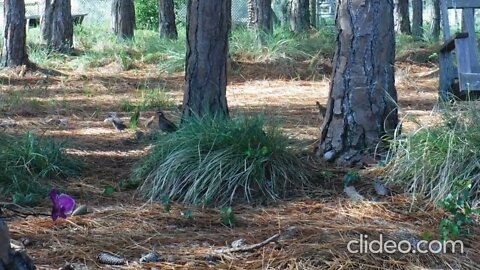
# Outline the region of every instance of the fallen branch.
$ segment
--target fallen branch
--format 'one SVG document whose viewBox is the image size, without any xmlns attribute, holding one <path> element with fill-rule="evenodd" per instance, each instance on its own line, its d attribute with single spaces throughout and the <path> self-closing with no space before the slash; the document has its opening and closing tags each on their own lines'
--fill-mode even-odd
<svg viewBox="0 0 480 270">
<path fill-rule="evenodd" d="M 254 250 L 262 247 L 270 243 L 271 242 L 276 242 L 280 236 L 280 234 L 275 234 L 269 238 L 259 243 L 255 244 L 232 248 L 223 248 L 215 249 L 214 252 L 217 253 L 227 253 L 240 252 L 244 252 Z"/>
</svg>

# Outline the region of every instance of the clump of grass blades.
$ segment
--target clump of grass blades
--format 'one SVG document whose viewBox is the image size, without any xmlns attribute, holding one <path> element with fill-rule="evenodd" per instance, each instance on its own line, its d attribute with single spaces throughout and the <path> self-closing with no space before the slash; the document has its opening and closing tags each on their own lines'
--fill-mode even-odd
<svg viewBox="0 0 480 270">
<path fill-rule="evenodd" d="M 51 139 L 37 137 L 28 131 L 23 137 L 12 136 L 4 133 L 0 133 L 0 145 L 3 145 L 0 149 L 0 194 L 20 193 L 25 194 L 43 192 L 41 181 L 48 177 L 74 175 L 81 167 L 77 160 L 67 157 L 65 154 L 64 144 Z"/>
<path fill-rule="evenodd" d="M 238 117 L 232 120 L 223 120 L 207 118 L 192 120 L 175 133 L 157 137 L 156 144 L 145 159 L 139 163 L 133 173 L 133 177 L 138 181 L 144 181 L 139 191 L 146 197 L 153 200 L 160 200 L 166 196 L 174 200 L 193 204 L 222 206 L 228 204 L 232 204 L 244 199 L 249 203 L 252 199 L 261 198 L 275 199 L 286 196 L 295 187 L 300 187 L 308 184 L 309 178 L 308 170 L 305 165 L 288 146 L 290 142 L 277 128 L 269 127 L 264 131 L 264 124 L 261 118 Z"/>
<path fill-rule="evenodd" d="M 479 189 L 480 181 L 480 165 L 478 161 L 480 157 L 480 112 L 471 102 L 467 105 L 458 105 L 444 111 L 442 124 L 431 127 L 423 127 L 411 133 L 401 136 L 393 141 L 392 148 L 386 168 L 386 174 L 391 182 L 404 187 L 407 192 L 415 195 L 426 196 L 431 200 L 437 203 L 443 199 L 450 193 L 456 193 L 455 185 L 466 180 L 473 180 L 472 191 Z M 472 200 L 478 203 L 478 192 L 472 192 Z"/>
</svg>

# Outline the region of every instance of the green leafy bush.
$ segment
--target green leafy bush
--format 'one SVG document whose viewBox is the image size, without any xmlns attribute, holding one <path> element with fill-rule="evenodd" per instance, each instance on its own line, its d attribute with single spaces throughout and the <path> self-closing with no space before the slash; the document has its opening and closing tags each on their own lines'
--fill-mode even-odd
<svg viewBox="0 0 480 270">
<path fill-rule="evenodd" d="M 28 131 L 23 138 L 0 133 L 0 164 L 0 194 L 13 194 L 14 201 L 21 203 L 34 203 L 37 194 L 43 190 L 41 180 L 51 177 L 60 176 L 68 176 L 76 173 L 80 167 L 79 162 L 65 155 L 64 143 L 59 143 L 52 139 L 41 138 L 37 137 Z"/>
<path fill-rule="evenodd" d="M 158 7 L 158 0 L 135 0 L 135 7 L 136 27 L 142 29 L 154 30 L 158 29 L 159 24 Z"/>
<path fill-rule="evenodd" d="M 264 131 L 263 119 L 257 118 L 240 117 L 233 120 L 223 120 L 207 118 L 191 120 L 175 133 L 159 136 L 155 145 L 145 159 L 137 165 L 131 177 L 143 182 L 140 191 L 144 196 L 150 199 L 160 201 L 166 196 L 171 199 L 193 204 L 208 205 L 224 205 L 242 200 L 250 201 L 255 198 L 264 197 L 274 199 L 285 196 L 295 187 L 299 187 L 308 183 L 309 175 L 303 162 L 287 147 L 291 142 L 274 127 L 269 127 Z"/>
</svg>

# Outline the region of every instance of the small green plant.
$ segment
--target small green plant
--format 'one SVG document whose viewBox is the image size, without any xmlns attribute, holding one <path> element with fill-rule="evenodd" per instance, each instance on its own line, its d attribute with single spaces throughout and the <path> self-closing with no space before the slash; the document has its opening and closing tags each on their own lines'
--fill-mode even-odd
<svg viewBox="0 0 480 270">
<path fill-rule="evenodd" d="M 356 171 L 348 171 L 345 175 L 343 179 L 343 182 L 345 186 L 350 186 L 355 184 L 359 182 L 361 178 L 360 177 L 359 173 Z"/>
<path fill-rule="evenodd" d="M 230 207 L 225 207 L 220 209 L 220 215 L 222 223 L 223 224 L 226 226 L 232 227 L 234 224 L 234 216 L 233 209 Z"/>
<path fill-rule="evenodd" d="M 170 212 L 171 208 L 171 200 L 169 196 L 164 195 L 164 196 L 161 197 L 161 202 L 164 208 L 165 213 L 166 212 Z"/>
<path fill-rule="evenodd" d="M 125 179 L 121 181 L 120 180 L 119 187 L 122 190 L 132 190 L 137 189 L 140 183 L 131 179 Z"/>
<path fill-rule="evenodd" d="M 440 206 L 446 211 L 448 212 L 449 216 L 443 219 L 440 224 L 440 236 L 443 241 L 451 238 L 455 239 L 462 234 L 467 236 L 469 232 L 466 226 L 472 223 L 472 216 L 475 212 L 480 213 L 478 209 L 473 209 L 471 205 L 471 191 L 472 185 L 471 181 L 457 181 L 454 188 L 459 191 L 449 193 L 446 198 L 439 202 Z"/>
<path fill-rule="evenodd" d="M 137 128 L 138 124 L 139 117 L 140 115 L 140 111 L 137 109 L 133 115 L 131 117 L 129 122 L 130 128 L 130 129 L 134 129 L 135 130 Z"/>
<path fill-rule="evenodd" d="M 112 186 L 110 185 L 106 185 L 108 186 L 105 186 L 103 191 L 103 195 L 108 196 L 114 195 L 112 194 L 115 192 L 115 188 Z"/>
<path fill-rule="evenodd" d="M 193 220 L 193 212 L 190 210 L 185 210 L 187 211 L 183 211 L 182 214 L 183 217 L 190 221 Z"/>
</svg>

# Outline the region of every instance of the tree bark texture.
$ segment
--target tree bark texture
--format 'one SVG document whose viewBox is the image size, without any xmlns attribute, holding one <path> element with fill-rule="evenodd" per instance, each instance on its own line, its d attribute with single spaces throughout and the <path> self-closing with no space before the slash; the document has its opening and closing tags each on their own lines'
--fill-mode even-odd
<svg viewBox="0 0 480 270">
<path fill-rule="evenodd" d="M 435 40 L 439 40 L 440 34 L 440 0 L 433 0 L 432 15 L 431 32 L 432 36 Z"/>
<path fill-rule="evenodd" d="M 246 4 L 247 4 L 248 19 L 247 26 L 250 27 L 254 27 L 255 25 L 255 0 L 247 0 Z"/>
<path fill-rule="evenodd" d="M 36 269 L 32 261 L 24 252 L 16 251 L 12 250 L 10 246 L 10 242 L 9 231 L 7 226 L 5 222 L 0 218 L 0 270 L 31 270 Z"/>
<path fill-rule="evenodd" d="M 317 0 L 309 0 L 310 4 L 309 3 L 310 9 L 310 23 L 313 28 L 316 28 L 317 26 L 317 21 L 316 23 L 317 17 Z"/>
<path fill-rule="evenodd" d="M 309 0 L 288 0 L 288 12 L 290 29 L 292 32 L 299 33 L 304 31 L 308 29 L 310 25 L 309 16 Z"/>
<path fill-rule="evenodd" d="M 66 52 L 70 51 L 73 47 L 73 22 L 71 12 L 71 0 L 53 0 L 50 7 L 52 9 L 51 14 L 52 14 L 51 29 L 51 37 L 49 45 L 53 50 L 58 51 Z"/>
<path fill-rule="evenodd" d="M 229 116 L 226 95 L 226 88 L 227 80 L 226 73 L 227 69 L 228 37 L 227 9 L 229 0 L 189 0 L 187 8 L 187 47 L 185 81 L 185 87 L 183 103 L 183 120 L 195 116 L 199 117 L 207 115 L 214 116 Z"/>
<path fill-rule="evenodd" d="M 423 0 L 412 0 L 412 7 L 413 11 L 412 18 L 412 36 L 416 39 L 422 39 L 423 37 Z"/>
<path fill-rule="evenodd" d="M 253 22 L 256 27 L 257 35 L 257 42 L 260 44 L 265 44 L 267 37 L 273 35 L 273 24 L 272 15 L 271 0 L 252 0 L 254 5 L 254 10 L 253 15 L 254 17 Z"/>
<path fill-rule="evenodd" d="M 159 0 L 158 4 L 159 6 L 159 33 L 161 38 L 172 39 L 177 39 L 178 36 L 177 32 L 175 16 L 174 1 L 172 0 Z"/>
<path fill-rule="evenodd" d="M 41 3 L 41 13 L 40 22 L 41 34 L 42 38 L 45 43 L 49 43 L 51 39 L 52 21 L 52 13 L 53 9 L 51 8 L 52 2 L 52 0 L 43 0 Z"/>
<path fill-rule="evenodd" d="M 25 8 L 25 4 L 24 0 L 4 0 L 4 20 L 5 24 L 4 33 L 3 56 L 3 66 L 8 67 L 12 67 L 24 65 L 28 65 L 29 63 L 26 47 L 26 29 Z"/>
<path fill-rule="evenodd" d="M 393 0 L 338 0 L 336 11 L 337 43 L 333 64 L 334 64 L 326 115 L 321 129 L 320 142 L 316 153 L 326 160 L 345 166 L 360 164 L 365 161 L 364 157 L 373 153 L 384 135 L 391 135 L 397 126 L 398 122 L 397 107 L 397 96 L 394 84 L 394 66 L 395 46 L 393 8 Z"/>
<path fill-rule="evenodd" d="M 115 34 L 119 40 L 132 39 L 134 38 L 135 19 L 135 15 L 134 0 L 113 0 L 112 5 L 112 29 Z"/>
<path fill-rule="evenodd" d="M 397 32 L 404 34 L 411 35 L 411 31 L 409 13 L 409 0 L 396 0 L 395 9 L 397 15 L 397 19 L 396 26 Z"/>
</svg>

